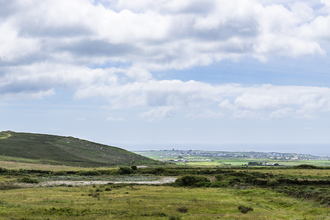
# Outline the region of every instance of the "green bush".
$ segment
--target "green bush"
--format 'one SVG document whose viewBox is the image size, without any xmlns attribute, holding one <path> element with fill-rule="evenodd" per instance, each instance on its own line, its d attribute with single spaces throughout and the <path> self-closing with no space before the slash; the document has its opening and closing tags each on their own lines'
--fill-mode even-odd
<svg viewBox="0 0 330 220">
<path fill-rule="evenodd" d="M 135 171 L 136 169 L 137 171 L 137 166 L 133 165 L 132 167 L 131 165 L 131 169 Z"/>
<path fill-rule="evenodd" d="M 317 169 L 321 168 L 314 165 L 304 164 L 300 164 L 302 165 L 294 166 L 294 168 L 303 169 Z"/>
<path fill-rule="evenodd" d="M 78 175 L 83 176 L 98 176 L 102 174 L 98 171 L 96 170 L 91 170 L 89 171 L 79 171 Z"/>
<path fill-rule="evenodd" d="M 229 183 L 227 182 L 215 182 L 210 184 L 212 185 L 209 187 L 228 187 L 229 185 Z"/>
<path fill-rule="evenodd" d="M 219 175 L 215 175 L 216 180 L 219 181 L 223 180 L 224 178 L 225 177 L 221 174 L 217 174 Z"/>
<path fill-rule="evenodd" d="M 38 183 L 40 182 L 36 179 L 29 177 L 23 177 L 23 178 L 19 180 L 19 182 L 26 183 Z"/>
<path fill-rule="evenodd" d="M 248 207 L 241 205 L 239 206 L 238 207 L 238 208 L 241 213 L 246 214 L 250 211 L 253 211 L 253 208 L 252 207 Z"/>
<path fill-rule="evenodd" d="M 130 174 L 134 172 L 131 168 L 127 167 L 120 167 L 119 170 L 119 172 L 121 175 Z"/>
<path fill-rule="evenodd" d="M 180 206 L 182 207 L 178 207 L 177 210 L 177 211 L 181 213 L 185 213 L 188 212 L 188 208 L 185 206 Z"/>
<path fill-rule="evenodd" d="M 267 182 L 267 186 L 275 186 L 279 185 L 279 182 L 276 180 L 268 180 Z"/>
<path fill-rule="evenodd" d="M 151 172 L 154 174 L 159 175 L 167 171 L 165 169 L 161 167 L 156 167 L 158 168 L 153 168 L 155 169 Z"/>
<path fill-rule="evenodd" d="M 57 171 L 52 173 L 54 174 L 52 175 L 59 176 L 64 176 L 68 174 L 64 171 Z"/>
<path fill-rule="evenodd" d="M 200 184 L 201 185 L 205 186 L 205 182 L 209 182 L 211 181 L 207 178 L 203 176 L 190 175 L 186 175 L 181 177 L 177 179 L 176 178 L 175 184 L 178 186 L 192 186 L 197 185 L 197 183 L 201 183 Z M 204 182 L 202 183 L 199 182 Z"/>
</svg>

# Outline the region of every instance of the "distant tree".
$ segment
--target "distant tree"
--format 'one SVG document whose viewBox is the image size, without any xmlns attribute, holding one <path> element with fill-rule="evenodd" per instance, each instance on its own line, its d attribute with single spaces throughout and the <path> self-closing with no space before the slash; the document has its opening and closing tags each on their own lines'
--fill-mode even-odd
<svg viewBox="0 0 330 220">
<path fill-rule="evenodd" d="M 137 167 L 138 166 L 135 165 L 131 166 L 131 169 L 135 171 L 136 169 L 137 171 Z"/>
<path fill-rule="evenodd" d="M 261 166 L 262 164 L 262 162 L 248 162 L 248 165 L 251 166 Z"/>
</svg>

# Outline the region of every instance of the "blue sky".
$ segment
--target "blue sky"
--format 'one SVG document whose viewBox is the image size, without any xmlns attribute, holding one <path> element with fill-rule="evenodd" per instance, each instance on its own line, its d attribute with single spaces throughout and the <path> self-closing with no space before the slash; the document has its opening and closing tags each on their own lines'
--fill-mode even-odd
<svg viewBox="0 0 330 220">
<path fill-rule="evenodd" d="M 286 144 L 324 144 L 314 148 L 322 148 L 330 143 L 329 129 L 330 115 L 330 62 L 328 57 L 330 33 L 330 1 L 235 0 L 231 1 L 213 0 L 160 0 L 110 0 L 32 1 L 15 0 L 0 2 L 0 33 L 7 33 L 0 36 L 0 130 L 54 134 L 77 137 L 129 149 L 138 146 L 142 148 L 144 144 L 157 147 L 177 144 L 216 145 L 233 144 L 270 144 L 274 147 Z"/>
</svg>

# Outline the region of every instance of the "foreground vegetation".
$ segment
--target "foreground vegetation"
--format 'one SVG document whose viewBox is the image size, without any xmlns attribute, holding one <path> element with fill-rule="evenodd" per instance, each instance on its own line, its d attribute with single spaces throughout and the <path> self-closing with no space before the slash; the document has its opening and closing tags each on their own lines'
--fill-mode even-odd
<svg viewBox="0 0 330 220">
<path fill-rule="evenodd" d="M 175 188 L 168 186 L 115 186 L 105 186 L 63 187 L 41 188 L 32 188 L 11 190 L 2 192 L 0 207 L 0 218 L 5 219 L 125 219 L 129 218 L 134 219 L 214 219 L 218 218 L 223 219 L 326 219 L 329 214 L 329 210 L 319 204 L 288 197 L 283 194 L 261 189 L 250 189 L 246 190 L 229 188 Z M 237 208 L 240 206 L 253 207 L 253 211 L 244 214 Z"/>
<path fill-rule="evenodd" d="M 0 219 L 218 219 L 329 219 L 330 213 L 329 207 L 330 203 L 330 168 L 303 165 L 287 168 L 280 167 L 275 169 L 270 167 L 252 168 L 233 168 L 171 167 L 139 168 L 135 166 L 110 169 L 61 171 L 55 170 L 48 170 L 0 169 Z M 78 186 L 66 184 L 61 186 L 43 187 L 36 187 L 38 182 L 60 180 L 108 180 L 116 178 L 137 179 L 143 177 L 150 179 L 165 176 L 174 176 L 178 178 L 175 182 L 157 186 L 132 184 L 111 184 Z"/>
</svg>

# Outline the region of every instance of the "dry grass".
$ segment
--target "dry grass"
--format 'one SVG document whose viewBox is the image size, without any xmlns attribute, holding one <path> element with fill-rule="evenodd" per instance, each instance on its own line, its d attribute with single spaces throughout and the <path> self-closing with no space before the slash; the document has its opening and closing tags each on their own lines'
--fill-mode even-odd
<svg viewBox="0 0 330 220">
<path fill-rule="evenodd" d="M 74 171 L 87 170 L 91 170 L 92 168 L 72 167 L 73 166 L 57 165 L 38 164 L 32 163 L 15 162 L 11 161 L 0 161 L 0 167 L 10 169 L 19 169 L 34 170 L 38 170 L 57 171 Z M 93 168 L 94 171 L 94 169 L 99 170 L 110 169 L 112 168 L 106 167 L 100 167 L 98 168 Z"/>
<path fill-rule="evenodd" d="M 162 186 L 116 187 L 110 191 L 100 190 L 99 195 L 95 196 L 88 196 L 89 194 L 94 195 L 99 187 L 86 186 L 84 187 L 63 187 L 41 188 L 18 189 L 5 191 L 1 191 L 0 219 L 107 219 L 167 219 L 171 216 L 179 215 L 181 219 L 288 219 L 326 219 L 330 212 L 327 207 L 323 207 L 315 203 L 287 197 L 282 194 L 260 189 L 244 190 L 231 189 L 199 188 L 190 189 L 188 188 L 177 188 Z M 254 211 L 247 214 L 243 214 L 236 208 L 240 205 L 252 207 Z M 186 206 L 189 211 L 186 213 L 178 213 L 177 208 Z"/>
</svg>

